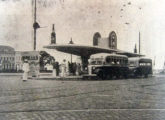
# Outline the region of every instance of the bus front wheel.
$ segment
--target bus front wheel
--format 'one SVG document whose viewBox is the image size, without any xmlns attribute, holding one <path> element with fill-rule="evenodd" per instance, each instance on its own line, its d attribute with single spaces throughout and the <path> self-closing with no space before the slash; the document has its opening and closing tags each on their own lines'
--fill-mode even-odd
<svg viewBox="0 0 165 120">
<path fill-rule="evenodd" d="M 97 76 L 101 79 L 104 80 L 106 79 L 106 74 L 102 71 L 100 71 Z"/>
<path fill-rule="evenodd" d="M 147 78 L 148 78 L 148 74 L 145 74 L 144 77 Z"/>
</svg>

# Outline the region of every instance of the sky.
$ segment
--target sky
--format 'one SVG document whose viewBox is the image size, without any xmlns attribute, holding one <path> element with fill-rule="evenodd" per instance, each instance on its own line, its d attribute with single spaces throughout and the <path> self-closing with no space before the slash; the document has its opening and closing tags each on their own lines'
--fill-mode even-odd
<svg viewBox="0 0 165 120">
<path fill-rule="evenodd" d="M 43 46 L 50 44 L 50 35 L 52 28 L 52 24 L 56 24 L 55 25 L 57 40 L 57 44 L 68 43 L 72 37 L 75 44 L 92 45 L 93 34 L 99 31 L 102 37 L 107 37 L 111 31 L 115 31 L 117 35 L 118 41 L 118 49 L 124 50 L 132 52 L 136 43 L 138 48 L 139 31 L 141 34 L 141 53 L 146 55 L 148 57 L 155 58 L 156 68 L 160 68 L 163 64 L 165 59 L 165 33 L 165 0 L 37 0 L 37 22 L 44 28 L 37 29 L 37 50 L 45 50 L 54 55 L 56 59 L 60 58 L 62 53 L 52 50 L 43 49 Z M 0 0 L 0 45 L 8 45 L 14 47 L 18 51 L 33 50 L 33 30 L 32 26 L 33 22 L 33 8 L 34 8 L 32 0 Z M 68 58 L 69 60 L 69 55 L 63 53 L 62 58 Z"/>
</svg>

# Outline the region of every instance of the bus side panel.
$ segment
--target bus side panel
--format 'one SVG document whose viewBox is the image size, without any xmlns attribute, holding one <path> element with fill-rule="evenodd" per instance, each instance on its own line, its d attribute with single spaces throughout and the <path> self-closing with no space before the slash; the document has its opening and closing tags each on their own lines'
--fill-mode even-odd
<svg viewBox="0 0 165 120">
<path fill-rule="evenodd" d="M 106 76 L 110 75 L 112 77 L 116 76 L 117 77 L 124 76 L 122 77 L 127 77 L 129 73 L 129 68 L 127 67 L 113 66 L 105 66 L 103 67 L 103 66 L 96 69 L 98 69 L 96 74 L 98 75 L 99 73 L 100 72 L 104 73 L 105 77 Z"/>
</svg>

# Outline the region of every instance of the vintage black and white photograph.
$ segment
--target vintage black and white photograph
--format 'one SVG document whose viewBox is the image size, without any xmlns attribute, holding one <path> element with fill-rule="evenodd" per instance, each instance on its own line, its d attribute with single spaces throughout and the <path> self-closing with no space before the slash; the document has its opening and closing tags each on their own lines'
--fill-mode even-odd
<svg viewBox="0 0 165 120">
<path fill-rule="evenodd" d="M 0 0 L 0 120 L 165 120 L 165 0 Z"/>
</svg>

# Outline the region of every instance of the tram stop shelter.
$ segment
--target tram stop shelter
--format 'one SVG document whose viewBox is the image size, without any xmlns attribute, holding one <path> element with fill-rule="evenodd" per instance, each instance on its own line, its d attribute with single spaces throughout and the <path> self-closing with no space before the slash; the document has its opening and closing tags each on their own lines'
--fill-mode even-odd
<svg viewBox="0 0 165 120">
<path fill-rule="evenodd" d="M 128 52 L 117 49 L 103 48 L 104 47 L 92 46 L 83 45 L 69 44 L 51 44 L 43 47 L 45 48 L 52 49 L 56 49 L 58 51 L 71 54 L 76 55 L 81 57 L 83 69 L 85 69 L 85 68 L 88 64 L 88 60 L 92 54 L 101 53 L 114 53 L 122 55 L 125 55 L 129 57 L 140 57 L 145 55 L 142 55 L 135 53 Z"/>
</svg>

